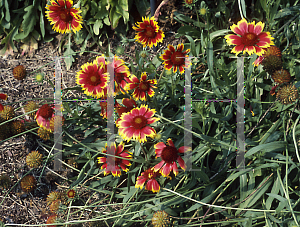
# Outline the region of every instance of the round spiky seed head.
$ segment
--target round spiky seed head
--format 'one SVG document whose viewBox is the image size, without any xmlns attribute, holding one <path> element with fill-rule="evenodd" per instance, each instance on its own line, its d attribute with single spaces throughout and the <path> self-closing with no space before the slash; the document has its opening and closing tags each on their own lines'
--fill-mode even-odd
<svg viewBox="0 0 300 227">
<path fill-rule="evenodd" d="M 11 181 L 9 177 L 5 174 L 1 174 L 0 177 L 0 188 L 7 189 L 10 187 L 11 183 Z"/>
<path fill-rule="evenodd" d="M 263 65 L 263 69 L 268 73 L 269 73 L 271 76 L 273 72 L 277 70 L 282 68 L 282 62 L 281 57 L 279 57 L 275 55 L 271 55 L 269 56 L 264 58 L 261 64 Z"/>
<path fill-rule="evenodd" d="M 157 211 L 153 214 L 152 221 L 152 225 L 155 227 L 166 227 L 170 225 L 170 216 L 164 211 Z"/>
<path fill-rule="evenodd" d="M 65 120 L 63 116 L 55 116 L 51 118 L 50 121 L 50 128 L 52 132 L 54 132 L 54 128 L 59 126 L 60 125 L 64 125 L 64 122 Z"/>
<path fill-rule="evenodd" d="M 40 166 L 42 162 L 42 154 L 41 154 L 37 151 L 33 151 L 29 153 L 26 157 L 26 162 L 28 166 L 32 168 L 36 168 Z"/>
<path fill-rule="evenodd" d="M 49 193 L 46 200 L 48 204 L 48 205 L 52 203 L 52 202 L 57 200 L 61 200 L 62 194 L 62 193 L 57 191 L 53 191 Z"/>
<path fill-rule="evenodd" d="M 281 52 L 279 48 L 273 45 L 269 47 L 268 47 L 263 55 L 263 57 L 269 57 L 267 56 L 273 55 L 277 56 L 281 58 L 282 54 L 281 56 Z"/>
<path fill-rule="evenodd" d="M 9 138 L 11 136 L 11 132 L 10 130 L 11 128 L 9 123 L 4 123 L 6 124 L 0 125 L 0 140 L 3 140 Z"/>
<path fill-rule="evenodd" d="M 16 135 L 21 133 L 25 131 L 25 126 L 23 121 L 19 120 L 15 120 L 15 121 L 10 122 L 10 127 L 12 135 Z"/>
<path fill-rule="evenodd" d="M 26 70 L 24 66 L 22 65 L 18 65 L 20 66 L 16 66 L 13 70 L 13 75 L 15 79 L 19 80 L 23 80 L 26 76 Z"/>
<path fill-rule="evenodd" d="M 45 141 L 49 140 L 50 138 L 51 132 L 42 127 L 41 126 L 38 130 L 38 136 Z"/>
<path fill-rule="evenodd" d="M 35 115 L 39 107 L 39 105 L 34 101 L 30 101 L 25 105 L 24 109 L 26 114 L 29 113 L 29 114 L 27 115 L 30 117 L 34 118 Z M 33 112 L 30 111 L 34 111 L 35 112 Z M 32 112 L 31 113 L 30 113 L 28 112 Z"/>
<path fill-rule="evenodd" d="M 46 224 L 51 224 L 56 223 L 57 219 L 57 215 L 56 214 L 52 214 L 52 215 L 48 217 Z M 56 227 L 56 225 L 49 225 L 46 227 Z"/>
<path fill-rule="evenodd" d="M 23 177 L 20 183 L 21 187 L 22 190 L 27 193 L 31 192 L 36 188 L 37 184 L 35 177 L 31 175 L 25 175 L 27 176 Z"/>
<path fill-rule="evenodd" d="M 1 122 L 9 120 L 15 117 L 15 115 L 14 108 L 11 106 L 4 106 L 3 110 L 1 112 L 0 110 L 0 114 Z"/>
<path fill-rule="evenodd" d="M 290 74 L 287 70 L 283 69 L 279 69 L 281 70 L 276 70 L 272 75 L 272 79 L 273 79 L 275 83 L 281 84 L 284 83 L 289 82 L 291 77 L 290 78 Z"/>
<path fill-rule="evenodd" d="M 288 104 L 292 103 L 297 100 L 299 96 L 297 88 L 296 89 L 295 85 L 289 84 L 285 85 L 282 85 L 284 86 L 280 87 L 278 92 L 277 93 L 276 97 L 279 98 L 280 102 L 283 104 Z"/>
<path fill-rule="evenodd" d="M 58 210 L 61 203 L 61 200 L 57 199 L 58 200 L 53 201 L 50 205 L 49 207 L 51 212 L 54 213 L 56 213 Z"/>
</svg>

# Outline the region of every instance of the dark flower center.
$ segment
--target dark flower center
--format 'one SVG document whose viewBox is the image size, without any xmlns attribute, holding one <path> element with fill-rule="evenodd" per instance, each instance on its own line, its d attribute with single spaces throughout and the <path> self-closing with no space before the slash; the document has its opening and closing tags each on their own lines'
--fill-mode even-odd
<svg viewBox="0 0 300 227">
<path fill-rule="evenodd" d="M 147 91 L 149 88 L 149 86 L 148 82 L 142 82 L 139 84 L 139 88 L 144 91 Z"/>
<path fill-rule="evenodd" d="M 133 118 L 132 122 L 131 122 L 133 127 L 136 129 L 140 129 L 144 128 L 147 124 L 147 119 L 143 116 L 137 116 Z"/>
<path fill-rule="evenodd" d="M 252 33 L 248 33 L 246 34 L 242 37 L 242 41 L 244 45 L 249 46 L 253 46 L 259 41 L 257 35 L 256 35 Z"/>
<path fill-rule="evenodd" d="M 72 189 L 68 191 L 67 196 L 70 198 L 74 198 L 75 196 L 75 191 Z"/>
<path fill-rule="evenodd" d="M 94 72 L 90 75 L 89 76 L 89 83 L 91 86 L 95 86 L 99 85 L 102 81 L 101 82 L 101 77 L 98 72 Z"/>
<path fill-rule="evenodd" d="M 178 156 L 178 152 L 176 148 L 172 146 L 168 146 L 164 148 L 163 149 L 161 155 L 162 160 L 166 162 L 167 163 L 171 164 L 172 163 L 176 160 L 177 160 Z"/>
<path fill-rule="evenodd" d="M 118 166 L 119 165 L 122 163 L 122 159 L 115 157 L 108 157 L 107 159 L 107 163 L 110 165 Z"/>
<path fill-rule="evenodd" d="M 59 14 L 60 19 L 65 22 L 68 23 L 70 23 L 72 20 L 72 16 L 70 15 L 70 11 L 67 9 L 62 9 Z"/>
<path fill-rule="evenodd" d="M 149 38 L 154 38 L 155 36 L 155 28 L 154 30 L 151 26 L 147 26 L 146 29 L 145 35 Z"/>
<path fill-rule="evenodd" d="M 175 51 L 171 56 L 171 60 L 174 65 L 182 65 L 184 63 L 185 59 L 183 53 L 179 51 Z"/>
<path fill-rule="evenodd" d="M 115 76 L 115 81 L 119 84 L 123 81 L 125 76 L 124 75 L 123 73 L 116 73 Z"/>
<path fill-rule="evenodd" d="M 53 110 L 48 104 L 44 104 L 40 109 L 39 114 L 41 116 L 44 118 L 48 118 L 52 117 L 53 111 Z"/>
</svg>

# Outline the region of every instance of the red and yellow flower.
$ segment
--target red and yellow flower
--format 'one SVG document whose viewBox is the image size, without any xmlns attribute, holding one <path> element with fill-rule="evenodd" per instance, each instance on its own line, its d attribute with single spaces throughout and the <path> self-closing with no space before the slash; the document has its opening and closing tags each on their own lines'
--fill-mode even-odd
<svg viewBox="0 0 300 227">
<path fill-rule="evenodd" d="M 246 19 L 244 18 L 235 25 L 235 24 L 230 27 L 231 29 L 236 35 L 230 34 L 225 36 L 226 41 L 230 45 L 236 45 L 231 52 L 237 55 L 241 52 L 245 53 L 247 52 L 250 56 L 254 53 L 260 56 L 265 52 L 264 48 L 271 47 L 269 46 L 274 45 L 272 38 L 269 32 L 262 32 L 264 27 L 264 23 L 260 22 L 259 21 L 256 25 L 254 21 L 251 23 L 247 23 Z"/>
<path fill-rule="evenodd" d="M 153 117 L 156 111 L 153 109 L 149 109 L 147 105 L 143 105 L 139 108 L 135 108 L 131 110 L 131 111 L 127 113 L 123 113 L 119 120 L 116 124 L 119 129 L 119 134 L 122 138 L 128 142 L 132 139 L 138 140 L 141 144 L 142 143 L 148 140 L 145 138 L 148 136 L 152 138 L 156 135 L 156 130 L 149 126 L 149 125 L 159 120 L 159 118 L 155 118 Z"/>
<path fill-rule="evenodd" d="M 75 32 L 81 30 L 82 26 L 82 19 L 81 14 L 80 16 L 81 10 L 78 8 L 74 8 L 73 5 L 73 1 L 71 0 L 51 0 L 49 5 L 45 6 L 48 11 L 46 11 L 46 16 L 49 21 L 53 24 L 53 30 L 60 33 L 70 33 L 72 29 Z"/>
<path fill-rule="evenodd" d="M 44 104 L 43 106 L 39 108 L 35 116 L 36 121 L 38 125 L 42 128 L 46 129 L 48 131 L 52 132 L 51 128 L 50 127 L 50 122 L 51 118 L 55 116 L 54 109 L 54 105 L 50 105 L 50 107 L 48 104 Z"/>
<path fill-rule="evenodd" d="M 164 37 L 165 37 L 164 33 L 160 30 L 160 28 L 154 18 L 154 17 L 149 18 L 151 19 L 144 17 L 146 18 L 142 18 L 143 21 L 142 22 L 138 22 L 137 21 L 136 26 L 133 26 L 133 29 L 137 32 L 135 38 L 137 41 L 143 45 L 143 47 L 149 46 L 150 48 L 154 45 L 155 46 L 157 46 L 157 43 L 162 42 Z"/>
<path fill-rule="evenodd" d="M 137 106 L 136 102 L 132 99 L 127 98 L 123 98 L 122 101 L 122 105 L 124 106 L 121 106 L 118 102 L 116 106 L 116 110 L 119 116 L 121 117 L 123 113 L 126 113 L 130 111 Z"/>
<path fill-rule="evenodd" d="M 191 150 L 191 148 L 189 147 L 183 146 L 181 147 L 177 150 L 172 140 L 168 138 L 166 146 L 162 141 L 153 146 L 155 147 L 156 158 L 161 157 L 162 161 L 156 165 L 154 167 L 154 171 L 159 171 L 163 175 L 161 176 L 167 177 L 170 173 L 172 170 L 175 176 L 178 174 L 178 170 L 176 161 L 177 161 L 180 167 L 184 170 L 186 169 L 186 165 L 184 161 L 178 153 L 183 153 Z"/>
<path fill-rule="evenodd" d="M 120 143 L 116 149 L 116 145 L 114 142 L 114 146 L 112 146 L 107 149 L 107 145 L 106 143 L 106 147 L 102 152 L 107 154 L 114 155 L 115 156 L 102 157 L 98 157 L 98 163 L 100 164 L 104 163 L 103 164 L 100 169 L 105 169 L 104 171 L 104 175 L 108 175 L 111 172 L 113 176 L 118 176 L 118 178 L 121 174 L 121 169 L 126 172 L 129 170 L 126 166 L 130 166 L 131 164 L 129 160 L 118 158 L 119 157 L 130 159 L 132 159 L 132 153 L 126 150 L 124 150 L 124 144 Z"/>
<path fill-rule="evenodd" d="M 76 194 L 75 190 L 73 189 L 69 189 L 66 193 L 67 197 L 70 199 L 71 199 L 75 198 Z"/>
<path fill-rule="evenodd" d="M 116 56 L 115 55 L 114 61 L 114 65 L 113 63 L 114 68 L 114 72 L 115 90 L 115 94 L 116 94 L 121 91 L 124 95 L 125 94 L 124 90 L 126 90 L 125 88 L 127 84 L 129 81 L 130 72 L 128 67 L 126 66 L 124 61 Z"/>
<path fill-rule="evenodd" d="M 137 177 L 136 184 L 135 183 L 135 188 L 140 188 L 141 190 L 146 182 L 146 184 L 145 189 L 149 191 L 155 192 L 159 192 L 160 190 L 160 186 L 156 179 L 156 178 L 161 176 L 162 175 L 158 172 L 155 172 L 153 167 L 146 170 L 147 171 L 142 172 L 141 176 Z"/>
<path fill-rule="evenodd" d="M 113 63 L 114 73 L 115 88 L 114 92 L 115 96 L 120 91 L 124 94 L 125 87 L 127 83 L 129 80 L 130 72 L 128 67 L 126 66 L 124 61 L 117 56 L 115 56 L 114 59 Z M 105 56 L 103 55 L 96 57 L 97 64 L 98 62 L 99 66 L 101 64 L 105 65 L 105 73 L 107 73 L 107 64 L 109 64 L 110 63 L 105 60 Z"/>
<path fill-rule="evenodd" d="M 82 70 L 79 71 L 76 76 L 76 83 L 80 85 L 83 89 L 85 94 L 86 94 L 95 98 L 100 98 L 105 96 L 105 91 L 107 84 L 107 73 L 105 67 L 106 66 L 102 63 L 98 64 L 97 58 L 96 60 L 95 60 L 91 63 L 87 63 L 81 66 Z"/>
<path fill-rule="evenodd" d="M 164 68 L 170 71 L 173 66 L 173 70 L 174 74 L 179 68 L 179 72 L 182 73 L 184 72 L 184 68 L 188 68 L 191 64 L 191 62 L 190 61 L 186 61 L 186 57 L 188 57 L 187 53 L 189 53 L 190 49 L 183 51 L 184 50 L 184 46 L 183 44 L 179 44 L 176 49 L 172 45 L 168 45 L 168 47 L 164 52 L 162 56 L 159 57 L 163 60 L 164 60 Z"/>
<path fill-rule="evenodd" d="M 132 75 L 127 85 L 126 86 L 126 90 L 130 90 L 135 89 L 133 94 L 132 95 L 135 100 L 139 100 L 145 101 L 146 99 L 146 92 L 150 97 L 154 96 L 155 93 L 153 89 L 158 87 L 153 86 L 158 83 L 157 82 L 156 79 L 151 79 L 147 80 L 147 76 L 146 72 L 143 72 L 141 75 L 141 79 L 139 80 L 136 76 Z"/>
<path fill-rule="evenodd" d="M 6 100 L 8 96 L 6 94 L 2 93 L 0 93 L 0 99 L 5 100 Z M 2 104 L 0 102 L 0 110 L 1 112 L 4 108 Z"/>
</svg>

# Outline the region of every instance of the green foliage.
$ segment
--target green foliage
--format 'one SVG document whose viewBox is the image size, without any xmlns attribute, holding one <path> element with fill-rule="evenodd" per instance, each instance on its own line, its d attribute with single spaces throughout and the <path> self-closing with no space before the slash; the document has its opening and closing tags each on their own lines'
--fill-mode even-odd
<svg viewBox="0 0 300 227">
<path fill-rule="evenodd" d="M 38 0 L 33 3 L 26 1 L 19 2 L 21 1 L 14 2 L 5 0 L 0 3 L 0 22 L 2 26 L 0 26 L 0 36 L 6 35 L 6 37 L 2 40 L 1 44 L 5 44 L 4 48 L 0 51 L 1 55 L 6 56 L 13 53 L 16 49 L 13 43 L 14 40 L 19 41 L 23 41 L 26 46 L 23 46 L 23 53 L 27 51 L 32 52 L 33 49 L 37 49 L 36 37 L 42 35 L 43 39 L 45 35 L 44 20 L 44 13 L 45 1 Z M 35 24 L 39 24 L 40 26 L 38 29 Z"/>
</svg>

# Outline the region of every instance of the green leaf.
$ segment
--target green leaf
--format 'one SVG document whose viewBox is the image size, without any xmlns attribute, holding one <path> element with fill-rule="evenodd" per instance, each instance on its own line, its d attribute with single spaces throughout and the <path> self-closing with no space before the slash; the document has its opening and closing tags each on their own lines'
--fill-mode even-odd
<svg viewBox="0 0 300 227">
<path fill-rule="evenodd" d="M 292 9 L 292 7 L 290 8 L 285 8 L 278 11 L 277 12 L 277 13 L 274 17 L 275 20 L 278 19 L 291 15 L 294 13 Z"/>
<path fill-rule="evenodd" d="M 35 25 L 36 25 L 37 14 L 37 10 L 35 6 L 34 8 L 34 5 L 30 5 L 24 9 L 26 12 L 23 18 L 22 26 L 23 28 L 25 37 L 27 37 L 29 33 L 33 30 Z"/>
<path fill-rule="evenodd" d="M 177 32 L 178 32 L 178 34 L 191 36 L 194 37 L 200 37 L 201 35 L 200 31 L 195 28 L 191 26 L 185 25 L 187 26 L 180 27 Z"/>
<path fill-rule="evenodd" d="M 75 53 L 71 48 L 71 32 L 69 35 L 69 40 L 68 42 L 66 51 L 64 53 L 65 58 L 64 59 L 65 62 L 68 70 L 71 68 L 72 64 L 75 60 L 73 57 L 74 53 Z"/>
<path fill-rule="evenodd" d="M 190 42 L 191 54 L 192 52 L 193 56 L 197 56 L 196 51 L 194 39 L 188 35 L 185 35 L 188 39 Z"/>
<path fill-rule="evenodd" d="M 114 7 L 112 8 L 111 9 L 109 15 L 111 25 L 112 29 L 115 29 L 117 27 L 119 19 L 123 16 L 122 15 L 116 12 L 116 8 Z"/>
<path fill-rule="evenodd" d="M 184 22 L 189 23 L 195 23 L 196 21 L 192 19 L 191 18 L 179 13 L 176 11 L 174 13 L 175 17 L 175 21 L 176 20 L 182 23 Z"/>
<path fill-rule="evenodd" d="M 207 61 L 209 72 L 211 75 L 215 75 L 215 73 L 213 69 L 213 45 L 211 41 L 208 42 L 207 53 Z"/>
<path fill-rule="evenodd" d="M 101 20 L 100 19 L 96 20 L 96 21 L 93 27 L 93 30 L 96 35 L 99 35 L 99 29 L 103 27 L 103 24 Z"/>
<path fill-rule="evenodd" d="M 247 152 L 246 151 L 245 158 L 249 157 L 259 151 L 265 149 L 267 151 L 271 151 L 276 149 L 280 149 L 280 148 L 284 149 L 286 145 L 286 142 L 282 141 L 277 141 L 269 143 L 265 144 L 262 144 L 255 147 L 251 149 Z"/>
<path fill-rule="evenodd" d="M 5 46 L 0 51 L 0 55 L 4 57 L 7 57 L 9 55 L 13 55 L 13 51 L 17 51 L 17 49 L 14 45 L 13 40 L 18 30 L 18 26 L 21 24 L 19 22 L 9 33 L 1 42 L 1 44 L 5 44 Z"/>
<path fill-rule="evenodd" d="M 133 3 L 136 7 L 139 13 L 142 17 L 146 16 L 147 9 L 149 9 L 150 5 L 149 1 L 145 0 L 134 0 L 134 3 Z"/>
<path fill-rule="evenodd" d="M 44 20 L 44 16 L 42 11 L 41 10 L 40 19 L 40 27 L 42 36 L 44 39 L 45 33 L 45 29 L 44 24 L 45 24 Z"/>
<path fill-rule="evenodd" d="M 10 22 L 10 14 L 9 5 L 7 0 L 3 0 L 6 2 L 4 2 L 5 10 L 6 10 L 5 13 L 5 20 L 8 22 Z"/>
<path fill-rule="evenodd" d="M 277 194 L 269 193 L 265 193 L 269 196 L 275 198 L 281 202 L 287 203 L 287 199 Z"/>
<path fill-rule="evenodd" d="M 269 180 L 265 183 L 264 184 L 265 180 L 269 177 L 265 177 L 261 182 L 263 182 L 259 185 L 259 189 L 250 197 L 243 203 L 238 207 L 242 208 L 251 207 L 255 204 L 256 204 L 259 199 L 263 196 L 273 182 L 272 180 L 268 179 Z M 242 211 L 237 211 L 237 213 L 240 213 Z"/>
<path fill-rule="evenodd" d="M 116 6 L 116 12 L 122 15 L 124 20 L 124 23 L 127 23 L 129 20 L 128 5 L 128 0 L 118 0 L 118 4 Z"/>
<path fill-rule="evenodd" d="M 210 39 L 211 41 L 215 38 L 219 36 L 223 36 L 227 34 L 227 33 L 231 31 L 232 30 L 224 29 L 220 29 L 222 30 L 218 30 L 214 32 L 210 33 Z"/>
</svg>

